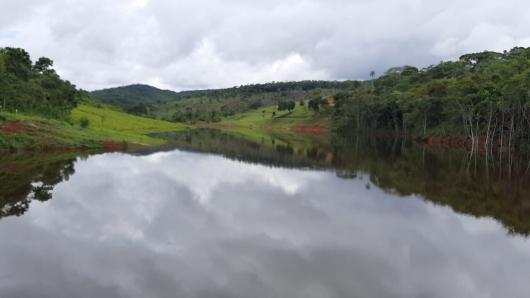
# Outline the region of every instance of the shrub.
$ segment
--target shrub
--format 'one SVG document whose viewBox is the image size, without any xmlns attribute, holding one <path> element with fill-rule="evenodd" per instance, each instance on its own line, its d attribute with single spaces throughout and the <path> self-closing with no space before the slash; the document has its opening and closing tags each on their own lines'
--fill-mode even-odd
<svg viewBox="0 0 530 298">
<path fill-rule="evenodd" d="M 80 126 L 83 128 L 88 128 L 90 124 L 90 122 L 88 118 L 86 117 L 81 117 L 80 120 Z"/>
</svg>

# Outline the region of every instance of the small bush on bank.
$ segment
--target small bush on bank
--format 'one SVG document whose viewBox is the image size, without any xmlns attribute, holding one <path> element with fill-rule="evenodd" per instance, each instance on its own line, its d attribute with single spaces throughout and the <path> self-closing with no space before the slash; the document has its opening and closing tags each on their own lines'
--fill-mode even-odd
<svg viewBox="0 0 530 298">
<path fill-rule="evenodd" d="M 88 128 L 90 124 L 90 122 L 88 118 L 86 117 L 81 117 L 80 120 L 80 126 L 83 128 Z"/>
</svg>

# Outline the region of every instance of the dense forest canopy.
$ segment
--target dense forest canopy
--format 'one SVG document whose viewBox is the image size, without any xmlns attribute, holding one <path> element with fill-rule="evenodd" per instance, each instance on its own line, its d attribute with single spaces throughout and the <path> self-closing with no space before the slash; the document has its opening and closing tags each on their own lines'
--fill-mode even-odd
<svg viewBox="0 0 530 298">
<path fill-rule="evenodd" d="M 476 144 L 486 144 L 501 143 L 508 146 L 530 139 L 530 48 L 516 47 L 503 53 L 485 52 L 462 55 L 458 61 L 447 61 L 421 69 L 408 66 L 392 68 L 380 77 L 373 81 L 373 87 L 364 88 L 351 92 L 340 92 L 334 95 L 335 105 L 334 128 L 338 130 L 391 130 L 397 133 L 411 133 L 419 135 L 436 134 L 434 135 L 467 136 Z"/>
<path fill-rule="evenodd" d="M 75 86 L 68 81 L 62 80 L 53 68 L 53 61 L 45 57 L 41 57 L 34 64 L 29 55 L 25 50 L 18 48 L 5 47 L 0 49 L 0 104 L 3 110 L 11 112 L 22 112 L 28 114 L 35 114 L 47 117 L 68 120 L 70 116 L 70 111 L 77 106 L 78 99 L 81 97 L 81 92 L 78 91 Z"/>
</svg>

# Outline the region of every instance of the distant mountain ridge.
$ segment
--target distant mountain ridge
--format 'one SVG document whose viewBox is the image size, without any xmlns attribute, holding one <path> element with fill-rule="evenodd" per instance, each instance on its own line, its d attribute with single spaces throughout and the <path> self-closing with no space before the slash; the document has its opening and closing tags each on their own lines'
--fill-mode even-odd
<svg viewBox="0 0 530 298">
<path fill-rule="evenodd" d="M 123 107 L 130 107 L 141 103 L 150 104 L 157 102 L 161 102 L 177 100 L 184 97 L 209 93 L 216 90 L 196 90 L 177 92 L 169 90 L 164 90 L 151 86 L 143 84 L 134 84 L 118 87 L 99 90 L 90 92 L 91 96 L 98 99 L 107 104 L 116 105 Z"/>
<path fill-rule="evenodd" d="M 92 97 L 112 106 L 118 106 L 132 114 L 145 116 L 150 118 L 174 121 L 178 122 L 187 121 L 195 123 L 197 121 L 208 122 L 220 115 L 230 115 L 251 110 L 255 110 L 261 107 L 276 106 L 280 100 L 298 101 L 311 99 L 317 92 L 321 96 L 328 96 L 340 90 L 353 90 L 369 85 L 359 81 L 325 81 L 305 80 L 303 81 L 275 82 L 244 85 L 221 89 L 195 90 L 178 92 L 163 90 L 147 85 L 138 84 L 94 91 L 90 93 Z"/>
</svg>

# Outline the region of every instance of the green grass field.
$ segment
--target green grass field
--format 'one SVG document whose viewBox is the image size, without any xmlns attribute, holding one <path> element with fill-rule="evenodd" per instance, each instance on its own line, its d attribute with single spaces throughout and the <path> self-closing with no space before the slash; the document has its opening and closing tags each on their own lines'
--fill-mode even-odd
<svg viewBox="0 0 530 298">
<path fill-rule="evenodd" d="M 268 107 L 239 114 L 224 118 L 221 123 L 237 125 L 247 127 L 263 127 L 286 128 L 296 126 L 320 126 L 329 127 L 331 124 L 331 113 L 333 112 L 333 108 L 329 107 L 323 107 L 319 113 L 313 112 L 307 108 L 307 100 L 304 107 L 299 106 L 299 102 L 297 102 L 294 110 L 290 113 L 286 111 L 281 112 L 277 111 L 277 106 Z M 276 112 L 276 116 L 272 117 L 273 112 Z"/>
<path fill-rule="evenodd" d="M 183 130 L 191 128 L 185 125 L 135 116 L 113 110 L 81 105 L 72 111 L 72 120 L 77 126 L 81 117 L 87 117 L 90 122 L 90 127 L 99 130 L 117 132 L 136 135 L 143 135 L 151 133 Z"/>
<path fill-rule="evenodd" d="M 99 108 L 90 106 L 81 105 L 72 111 L 72 125 L 65 122 L 48 119 L 42 117 L 19 114 L 2 113 L 0 119 L 0 126 L 3 130 L 0 134 L 0 149 L 17 151 L 24 150 L 52 150 L 83 147 L 89 149 L 103 149 L 105 142 L 112 142 L 130 145 L 134 147 L 138 146 L 157 145 L 165 143 L 164 140 L 151 138 L 145 135 L 151 133 L 184 130 L 194 128 L 184 125 L 133 116 L 113 109 L 106 109 L 103 105 Z M 88 128 L 81 128 L 79 123 L 80 117 L 86 117 L 90 123 Z"/>
</svg>

